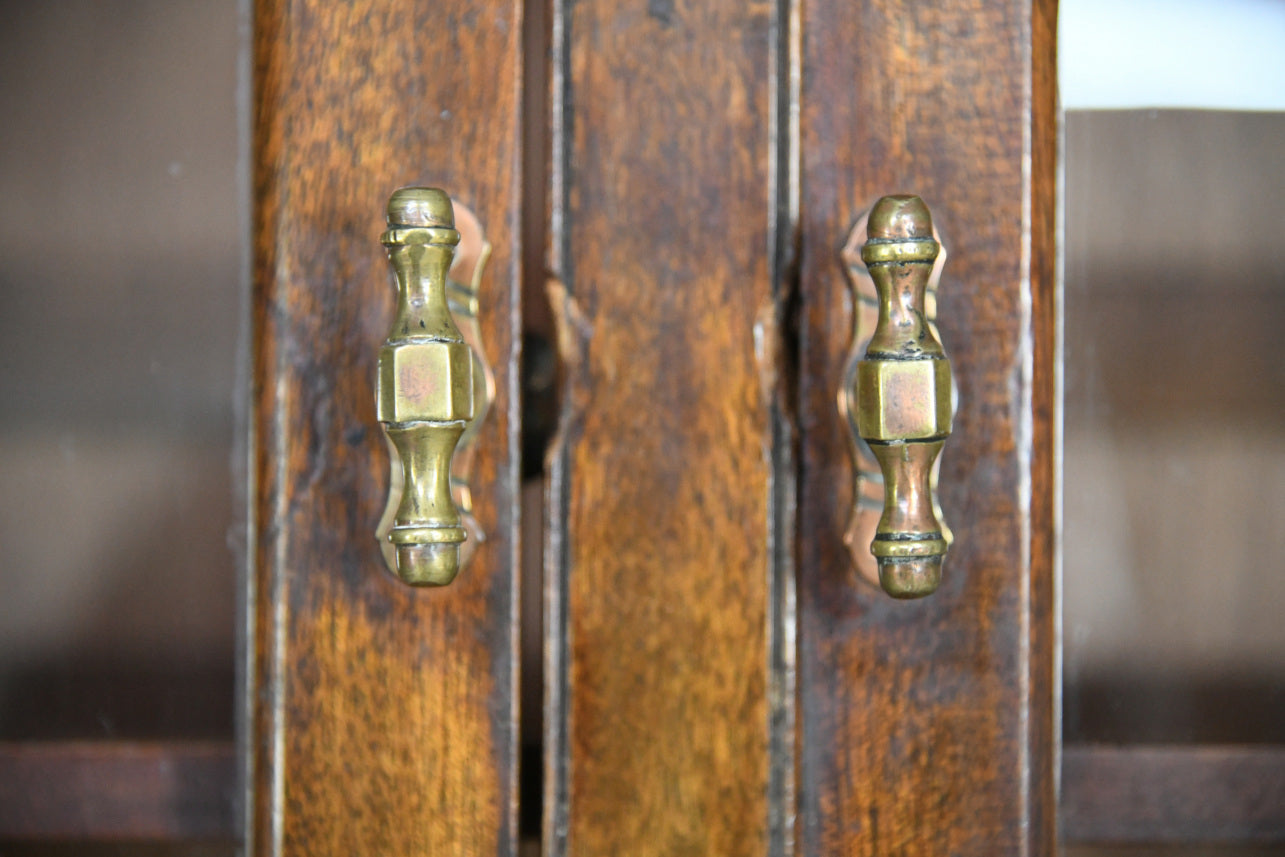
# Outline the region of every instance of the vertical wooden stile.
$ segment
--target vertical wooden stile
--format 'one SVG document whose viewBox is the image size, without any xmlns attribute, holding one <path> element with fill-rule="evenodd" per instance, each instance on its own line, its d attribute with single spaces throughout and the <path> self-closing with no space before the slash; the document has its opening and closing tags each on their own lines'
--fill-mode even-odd
<svg viewBox="0 0 1285 857">
<path fill-rule="evenodd" d="M 799 853 L 805 857 L 852 855 L 1047 855 L 1055 852 L 1055 503 L 1057 289 L 1054 248 L 1058 124 L 1055 81 L 1055 3 L 1019 1 L 983 3 L 820 0 L 806 5 L 802 94 L 802 300 L 800 376 L 799 713 L 801 731 Z M 953 434 L 943 454 L 939 496 L 955 536 L 939 592 L 920 601 L 898 602 L 854 578 L 842 539 L 850 496 L 850 462 L 834 400 L 851 332 L 847 290 L 838 252 L 856 220 L 879 196 L 892 193 L 918 193 L 929 205 L 949 254 L 938 295 L 938 328 L 955 368 L 960 400 Z"/>
<path fill-rule="evenodd" d="M 255 255 L 252 511 L 255 534 L 250 581 L 251 734 L 247 836 L 255 855 L 394 854 L 509 855 L 516 853 L 516 719 L 519 275 L 521 3 L 452 0 L 417 5 L 368 0 L 340 4 L 267 0 L 256 4 L 254 133 Z M 495 250 L 481 297 L 481 325 L 499 394 L 477 440 L 472 486 L 476 512 L 487 537 L 454 584 L 442 589 L 412 590 L 385 571 L 373 533 L 387 494 L 387 453 L 375 419 L 373 383 L 377 350 L 388 331 L 394 294 L 379 238 L 388 193 L 405 184 L 439 185 L 477 214 Z"/>
<path fill-rule="evenodd" d="M 565 375 L 562 430 L 551 454 L 546 594 L 546 853 L 550 855 L 705 855 L 748 857 L 785 853 L 793 755 L 789 687 L 793 482 L 781 322 L 788 286 L 783 248 L 790 247 L 788 145 L 779 86 L 788 3 L 719 0 L 709 3 L 556 0 L 554 11 L 552 169 L 550 258 Z"/>
</svg>

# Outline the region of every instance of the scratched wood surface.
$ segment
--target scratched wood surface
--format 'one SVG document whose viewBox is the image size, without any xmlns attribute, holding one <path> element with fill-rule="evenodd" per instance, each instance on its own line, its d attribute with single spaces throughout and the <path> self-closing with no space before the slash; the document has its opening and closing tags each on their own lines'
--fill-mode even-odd
<svg viewBox="0 0 1285 857">
<path fill-rule="evenodd" d="M 506 855 L 516 851 L 516 672 L 517 318 L 521 3 L 448 0 L 425 5 L 366 0 L 342 4 L 269 0 L 255 4 L 254 233 L 255 237 L 253 514 L 256 536 L 250 605 L 251 745 L 247 835 L 256 855 Z M 412 590 L 385 572 L 373 534 L 387 494 L 387 457 L 374 412 L 372 383 L 378 346 L 387 334 L 394 294 L 379 238 L 387 195 L 400 184 L 438 184 L 476 212 L 496 249 L 482 299 L 482 328 L 500 394 L 479 437 L 473 486 L 478 515 L 488 538 L 454 584 L 442 590 Z"/>
<path fill-rule="evenodd" d="M 770 839 L 769 630 L 774 563 L 769 534 L 774 480 L 783 458 L 773 432 L 774 219 L 771 75 L 777 24 L 775 4 L 725 0 L 703 3 L 558 0 L 555 10 L 551 263 L 566 379 L 561 441 L 551 454 L 547 579 L 546 846 L 549 855 L 714 855 L 736 857 L 767 854 Z"/>
<path fill-rule="evenodd" d="M 813 0 L 804 15 L 802 117 L 799 630 L 800 779 L 799 854 L 814 857 L 845 855 L 1033 855 L 1054 853 L 1053 522 L 1055 351 L 1054 202 L 1057 141 L 1053 2 L 951 0 L 931 4 L 902 0 Z M 854 579 L 842 540 L 850 492 L 848 452 L 834 401 L 851 322 L 839 251 L 853 223 L 880 195 L 913 192 L 926 199 L 949 253 L 939 291 L 938 327 L 954 366 L 961 401 L 941 468 L 941 501 L 956 536 L 938 593 L 921 601 L 896 602 Z"/>
</svg>

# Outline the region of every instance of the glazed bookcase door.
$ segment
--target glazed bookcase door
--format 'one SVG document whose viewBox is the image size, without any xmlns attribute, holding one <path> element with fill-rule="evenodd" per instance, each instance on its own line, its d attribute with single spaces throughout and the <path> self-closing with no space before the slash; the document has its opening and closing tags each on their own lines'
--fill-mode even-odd
<svg viewBox="0 0 1285 857">
<path fill-rule="evenodd" d="M 62 325 L 94 315 L 75 350 L 47 335 L 46 293 L 122 249 L 111 215 L 131 193 L 45 189 L 8 163 L 4 211 L 29 246 L 0 265 L 48 269 L 9 292 L 0 328 L 26 350 L 6 379 L 5 431 L 33 423 L 23 390 L 77 391 L 48 422 L 115 415 L 115 389 L 72 361 L 77 386 L 40 380 L 50 349 L 123 365 L 145 353 L 136 343 L 97 350 L 125 315 L 160 314 L 179 368 L 200 376 L 218 344 L 231 388 L 235 302 L 172 313 L 141 296 L 174 287 L 174 272 L 216 244 L 235 245 L 236 193 L 249 199 L 252 268 L 244 474 L 212 447 L 167 469 L 112 461 L 97 472 L 39 433 L 6 448 L 9 508 L 24 514 L 35 497 L 11 486 L 147 480 L 226 499 L 241 480 L 249 525 L 238 681 L 228 629 L 234 560 L 222 552 L 231 503 L 206 501 L 201 531 L 169 528 L 182 509 L 156 514 L 164 549 L 146 570 L 166 583 L 132 605 L 199 636 L 217 624 L 214 649 L 133 697 L 127 680 L 107 687 L 130 717 L 179 698 L 182 728 L 101 735 L 96 703 L 73 712 L 88 729 L 39 715 L 40 698 L 0 713 L 0 851 L 32 838 L 203 843 L 265 856 L 376 854 L 787 857 L 1056 854 L 1058 810 L 1056 585 L 1060 382 L 1055 4 L 1041 0 L 547 0 L 440 0 L 436 2 L 262 0 L 242 4 L 247 169 L 242 188 L 149 227 L 175 255 L 144 253 L 147 277 L 111 279 L 122 300 L 57 307 Z M 450 587 L 415 590 L 387 573 L 374 534 L 388 492 L 389 464 L 375 413 L 376 359 L 395 301 L 379 237 L 388 193 L 403 185 L 438 185 L 477 215 L 494 250 L 468 340 L 481 343 L 497 395 L 470 446 L 471 558 Z M 951 439 L 940 459 L 938 500 L 954 536 L 939 591 L 915 602 L 892 601 L 860 577 L 844 540 L 853 504 L 852 442 L 838 400 L 857 313 L 844 251 L 877 198 L 907 192 L 927 201 L 946 257 L 932 284 L 936 326 L 959 392 Z M 1285 838 L 1285 756 L 1279 746 L 1077 747 L 1062 764 L 1061 829 L 1076 842 Z M 39 53 L 7 31 L 11 115 L 43 115 L 50 80 L 79 94 L 99 92 L 66 56 L 97 57 L 116 8 L 25 7 L 64 51 Z M 1216 324 L 1178 349 L 1212 373 L 1275 353 Z M 197 57 L 177 28 L 170 4 L 154 3 L 128 29 L 177 64 Z M 521 390 L 522 341 L 556 341 L 556 402 Z M 1131 334 L 1122 305 L 1172 312 L 1176 303 L 1094 274 L 1110 323 Z M 59 547 L 101 556 L 125 511 L 95 500 L 102 513 Z M 1199 386 L 1175 391 L 1131 370 L 1130 380 L 1209 425 Z M 77 235 L 30 218 L 31 198 L 94 214 Z M 520 416 L 544 407 L 559 423 L 547 450 L 526 445 Z M 1255 387 L 1272 363 L 1247 384 L 1219 388 L 1266 422 L 1278 414 Z M 1168 327 L 1112 339 L 1130 371 Z M 149 403 L 164 416 L 213 394 L 181 383 Z M 1220 317 L 1271 344 L 1270 297 L 1254 320 Z M 166 134 L 125 133 L 157 145 L 186 128 L 177 111 L 155 110 Z M 185 162 L 158 157 L 143 173 L 180 179 Z M 232 57 L 236 14 L 210 10 L 225 25 L 218 48 Z M 8 569 L 26 583 L 34 569 L 6 541 Z M 201 121 L 234 126 L 231 94 Z M 1210 256 L 1217 294 L 1249 294 L 1221 285 L 1225 255 Z M 1260 456 L 1236 451 L 1251 486 Z M 220 179 L 231 188 L 236 157 L 230 142 Z M 134 68 L 119 44 L 104 70 Z M 93 170 L 110 170 L 95 126 Z M 132 611 L 119 611 L 109 626 L 130 636 Z M 1077 722 L 1072 698 L 1069 736 L 1102 735 Z M 1143 145 L 1135 173 L 1160 163 Z M 0 151 L 30 138 L 17 124 Z M 232 445 L 230 392 L 221 442 Z M 1180 299 L 1197 297 L 1190 269 Z M 520 593 L 543 603 L 526 616 Z M 108 249 L 74 243 L 90 233 Z"/>
</svg>

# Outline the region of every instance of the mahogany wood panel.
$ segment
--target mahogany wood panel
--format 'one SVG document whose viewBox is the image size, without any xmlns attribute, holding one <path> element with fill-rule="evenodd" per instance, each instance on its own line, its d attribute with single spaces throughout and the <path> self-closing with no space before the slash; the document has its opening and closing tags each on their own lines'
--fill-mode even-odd
<svg viewBox="0 0 1285 857">
<path fill-rule="evenodd" d="M 521 4 L 516 0 L 456 0 L 411 4 L 379 0 L 333 3 L 269 0 L 255 4 L 255 231 L 253 512 L 256 537 L 251 593 L 252 754 L 248 837 L 256 855 L 513 854 L 516 848 L 516 675 L 518 248 Z M 473 485 L 477 513 L 488 538 L 454 584 L 441 590 L 413 590 L 385 571 L 373 533 L 387 494 L 387 456 L 375 418 L 373 388 L 376 351 L 388 331 L 394 294 L 379 238 L 387 194 L 405 183 L 439 185 L 476 212 L 496 250 L 482 296 L 483 335 L 497 376 L 498 399 L 479 435 Z"/>
<path fill-rule="evenodd" d="M 180 839 L 233 839 L 236 801 L 236 759 L 230 743 L 199 742 L 168 744 L 110 742 L 0 744 L 0 838 L 175 840 Z"/>
<path fill-rule="evenodd" d="M 1055 3 L 1024 0 L 917 2 L 913 0 L 816 0 L 805 5 L 802 92 L 799 615 L 800 797 L 798 828 L 800 855 L 1052 855 L 1055 839 L 1054 541 L 1056 356 L 1055 185 L 1058 140 L 1055 79 Z M 850 326 L 850 308 L 838 253 L 856 219 L 882 194 L 917 193 L 928 203 L 949 254 L 940 286 L 938 324 L 960 391 L 953 435 L 942 456 L 940 500 L 956 536 L 938 593 L 919 601 L 897 603 L 855 579 L 842 539 L 850 500 L 850 461 L 835 403 Z"/>
<path fill-rule="evenodd" d="M 769 657 L 779 642 L 773 596 L 785 567 L 773 547 L 771 522 L 780 510 L 774 480 L 788 478 L 775 391 L 779 281 L 774 83 L 779 11 L 775 3 L 722 0 L 700 3 L 559 0 L 554 7 L 551 258 L 566 380 L 560 441 L 551 454 L 547 579 L 546 840 L 549 855 L 764 855 L 773 836 L 769 793 L 782 791 L 781 771 L 772 765 Z"/>
<path fill-rule="evenodd" d="M 1080 842 L 1193 842 L 1226 841 L 1285 843 L 1285 748 L 1277 746 L 1197 747 L 1111 747 L 1090 745 L 1067 747 L 1063 761 L 1061 822 L 1065 840 Z"/>
</svg>

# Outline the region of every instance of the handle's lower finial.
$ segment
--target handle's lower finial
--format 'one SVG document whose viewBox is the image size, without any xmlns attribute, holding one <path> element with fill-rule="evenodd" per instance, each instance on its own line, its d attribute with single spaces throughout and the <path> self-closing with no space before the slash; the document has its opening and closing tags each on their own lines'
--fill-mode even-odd
<svg viewBox="0 0 1285 857">
<path fill-rule="evenodd" d="M 937 590 L 949 539 L 936 513 L 931 476 L 934 463 L 953 427 L 951 367 L 927 317 L 925 302 L 927 283 L 939 251 L 927 206 L 916 196 L 887 196 L 878 201 L 868 217 L 867 239 L 861 253 L 878 294 L 878 319 L 863 360 L 856 366 L 857 429 L 878 461 L 884 482 L 884 508 L 869 549 L 877 560 L 880 583 L 887 593 L 898 598 L 918 598 Z"/>
<path fill-rule="evenodd" d="M 433 586 L 449 584 L 459 572 L 460 546 L 467 536 L 450 487 L 451 460 L 459 439 L 475 416 L 473 356 L 449 312 L 446 293 L 447 277 L 460 238 L 451 201 L 443 191 L 433 188 L 403 188 L 393 193 L 388 204 L 388 229 L 381 237 L 397 279 L 398 301 L 393 327 L 379 354 L 376 409 L 393 457 L 390 503 L 397 506 L 387 538 L 393 547 L 394 572 L 408 584 Z"/>
</svg>

